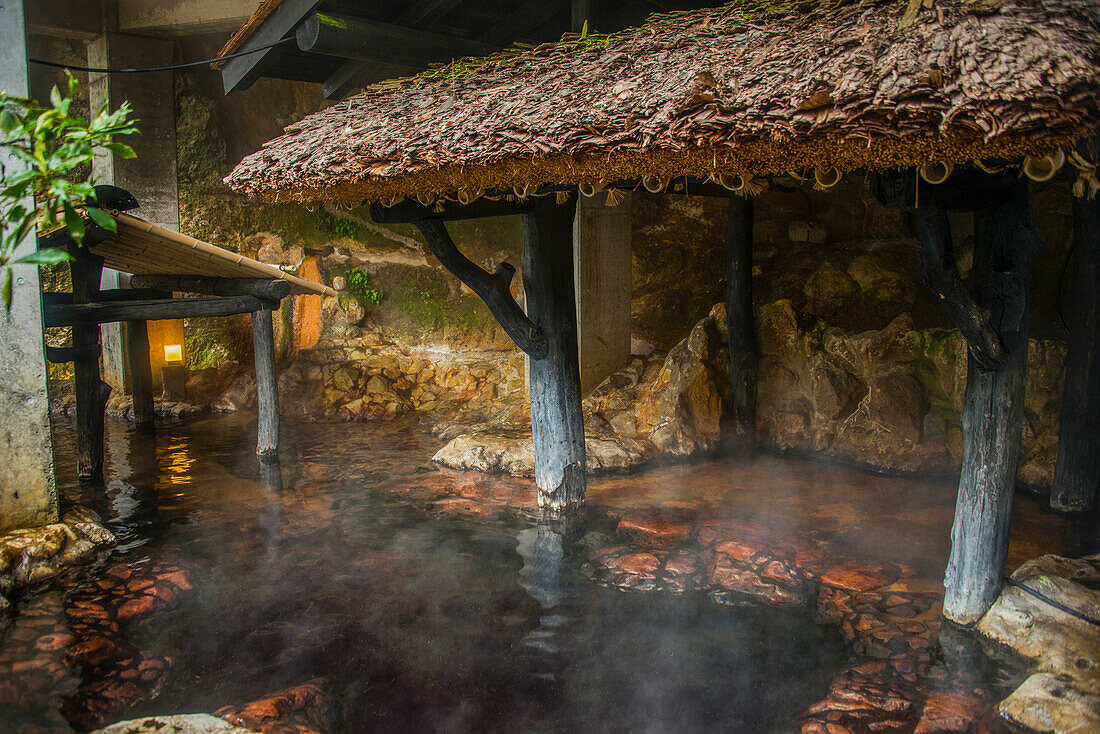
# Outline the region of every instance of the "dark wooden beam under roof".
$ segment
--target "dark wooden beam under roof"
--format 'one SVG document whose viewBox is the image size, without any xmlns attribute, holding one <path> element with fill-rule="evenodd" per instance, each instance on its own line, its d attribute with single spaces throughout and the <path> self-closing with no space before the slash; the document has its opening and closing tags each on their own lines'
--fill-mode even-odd
<svg viewBox="0 0 1100 734">
<path fill-rule="evenodd" d="M 318 12 L 310 15 L 296 28 L 297 47 L 302 51 L 347 59 L 376 60 L 407 64 L 446 62 L 456 58 L 483 55 L 497 51 L 498 47 L 485 43 L 438 34 L 393 24 L 362 20 L 347 16 L 339 16 Z"/>
<path fill-rule="evenodd" d="M 463 0 L 419 0 L 414 2 L 399 16 L 394 20 L 395 24 L 419 28 L 427 28 L 443 18 L 460 4 Z"/>
<path fill-rule="evenodd" d="M 548 2 L 544 0 L 528 0 L 519 5 L 503 20 L 481 36 L 482 41 L 499 45 L 504 45 L 522 39 L 523 34 L 542 24 L 549 17 L 570 7 L 562 0 Z"/>
<path fill-rule="evenodd" d="M 323 0 L 284 0 L 250 37 L 240 47 L 239 51 L 246 51 L 264 46 L 289 37 L 304 18 L 320 6 Z M 223 86 L 225 94 L 241 89 L 246 89 L 259 78 L 282 56 L 285 50 L 285 45 L 271 48 L 250 55 L 228 60 L 222 69 Z"/>
</svg>

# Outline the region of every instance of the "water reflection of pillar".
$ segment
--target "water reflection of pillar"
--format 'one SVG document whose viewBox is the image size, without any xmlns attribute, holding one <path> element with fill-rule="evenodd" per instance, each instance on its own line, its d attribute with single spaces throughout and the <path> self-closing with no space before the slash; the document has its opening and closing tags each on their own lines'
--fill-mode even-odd
<svg viewBox="0 0 1100 734">
<path fill-rule="evenodd" d="M 568 534 L 560 521 L 542 520 L 537 526 L 520 531 L 517 536 L 517 551 L 525 562 L 520 572 L 521 584 L 530 596 L 543 607 L 538 626 L 526 635 L 522 642 L 535 656 L 534 676 L 555 681 L 566 662 L 561 657 L 560 633 L 563 627 L 573 619 L 567 608 L 576 591 L 566 568 L 565 545 Z"/>
<path fill-rule="evenodd" d="M 263 487 L 263 506 L 257 520 L 265 535 L 264 544 L 265 550 L 264 565 L 269 570 L 277 565 L 280 545 L 279 541 L 283 524 L 283 504 L 280 496 L 283 489 L 283 480 L 280 463 L 277 458 L 261 457 L 260 466 L 260 480 Z"/>
<path fill-rule="evenodd" d="M 111 518 L 122 547 L 126 548 L 134 529 L 139 523 L 146 522 L 157 514 L 159 504 L 156 489 L 158 475 L 157 442 L 155 433 L 146 433 L 130 426 L 124 430 L 115 422 L 107 432 L 107 453 L 109 466 L 106 499 L 110 506 L 103 517 Z"/>
</svg>

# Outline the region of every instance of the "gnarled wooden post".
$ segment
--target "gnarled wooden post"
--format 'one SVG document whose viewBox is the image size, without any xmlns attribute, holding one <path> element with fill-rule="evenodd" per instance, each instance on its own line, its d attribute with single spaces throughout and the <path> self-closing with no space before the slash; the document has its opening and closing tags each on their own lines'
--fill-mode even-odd
<svg viewBox="0 0 1100 734">
<path fill-rule="evenodd" d="M 1009 527 L 1021 439 L 1028 344 L 1030 284 L 1041 243 L 1031 221 L 1027 180 L 1018 182 L 1003 205 L 975 211 L 975 270 L 981 291 L 979 305 L 987 312 L 1004 357 L 1000 369 L 988 369 L 990 354 L 980 355 L 981 341 L 971 343 L 963 416 L 964 453 L 952 534 L 952 546 L 945 578 L 944 616 L 964 626 L 976 622 L 991 605 L 1002 588 L 1008 549 Z M 931 236 L 922 216 L 922 243 Z"/>
<path fill-rule="evenodd" d="M 539 506 L 553 512 L 562 512 L 582 505 L 585 493 L 585 445 L 578 357 L 572 230 L 576 207 L 574 199 L 559 206 L 551 196 L 535 199 L 531 212 L 524 215 L 523 277 L 528 317 L 546 337 L 549 350 L 544 358 L 530 358 L 529 383 L 535 455 L 535 473 Z"/>
<path fill-rule="evenodd" d="M 100 378 L 100 329 L 97 324 L 72 326 L 72 335 L 77 424 L 78 476 L 81 480 L 101 477 L 104 457 L 104 411 L 112 388 Z M 77 304 L 95 301 L 100 288 L 102 259 L 91 254 L 87 248 L 72 243 L 68 249 L 75 259 L 69 263 L 73 292 L 73 302 Z"/>
<path fill-rule="evenodd" d="M 964 626 L 976 622 L 994 601 L 1002 586 L 1007 554 L 1009 525 L 1021 439 L 1028 339 L 1030 282 L 1041 243 L 1031 221 L 1028 186 L 1011 172 L 995 175 L 964 172 L 940 186 L 921 185 L 918 204 L 916 171 L 878 173 L 872 179 L 874 193 L 884 206 L 907 209 L 916 213 L 924 263 L 926 284 L 935 292 L 968 343 L 968 376 L 963 413 L 964 451 L 945 586 L 944 617 Z M 975 212 L 975 299 L 957 272 L 947 214 L 948 208 Z"/>
<path fill-rule="evenodd" d="M 1094 508 L 1100 487 L 1100 290 L 1100 198 L 1088 199 L 1074 197 L 1073 205 L 1074 230 L 1072 300 L 1057 462 L 1050 503 L 1056 510 L 1084 512 Z"/>
<path fill-rule="evenodd" d="M 478 200 L 466 206 L 444 201 L 431 209 L 416 202 L 406 201 L 390 207 L 371 205 L 371 218 L 380 223 L 407 222 L 417 225 L 438 261 L 479 296 L 512 339 L 530 357 L 529 378 L 536 479 L 539 505 L 555 515 L 583 504 L 585 488 L 585 447 L 579 370 L 573 258 L 573 224 L 577 203 L 556 204 L 554 197 L 544 196 L 519 202 Z M 509 263 L 501 263 L 493 274 L 486 271 L 460 253 L 446 230 L 445 221 L 516 214 L 524 215 L 523 276 L 527 307 L 526 315 L 508 291 L 515 270 Z"/>
<path fill-rule="evenodd" d="M 731 194 L 727 240 L 727 318 L 729 337 L 730 378 L 733 396 L 734 438 L 740 449 L 751 448 L 755 435 L 757 388 L 757 375 L 759 356 L 754 319 L 752 296 L 752 268 L 754 205 L 751 198 Z"/>
</svg>

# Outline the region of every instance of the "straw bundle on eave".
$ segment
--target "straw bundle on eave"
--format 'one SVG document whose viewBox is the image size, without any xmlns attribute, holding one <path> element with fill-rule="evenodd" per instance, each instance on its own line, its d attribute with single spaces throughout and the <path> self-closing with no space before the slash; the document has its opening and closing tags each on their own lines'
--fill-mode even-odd
<svg viewBox="0 0 1100 734">
<path fill-rule="evenodd" d="M 399 82 L 384 83 L 302 120 L 239 164 L 226 180 L 235 190 L 269 200 L 355 204 L 406 197 L 475 196 L 482 190 L 553 184 L 596 183 L 643 177 L 707 176 L 719 173 L 758 175 L 830 165 L 843 170 L 917 165 L 934 160 L 957 162 L 1044 153 L 1095 132 L 1100 122 L 1100 2 L 1079 0 L 941 0 L 907 18 L 906 7 L 921 8 L 923 3 L 823 0 L 813 12 L 798 12 L 794 0 L 742 0 L 719 8 L 655 18 L 642 27 L 603 38 L 561 42 L 487 60 L 467 60 Z"/>
</svg>

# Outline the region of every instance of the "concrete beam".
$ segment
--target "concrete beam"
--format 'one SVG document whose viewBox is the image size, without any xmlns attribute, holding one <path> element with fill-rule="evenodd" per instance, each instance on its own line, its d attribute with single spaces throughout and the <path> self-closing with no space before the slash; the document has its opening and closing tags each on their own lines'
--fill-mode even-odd
<svg viewBox="0 0 1100 734">
<path fill-rule="evenodd" d="M 210 33 L 235 31 L 249 18 L 258 5 L 257 0 L 118 0 L 118 28 L 120 32 L 155 37 L 196 35 Z"/>
<path fill-rule="evenodd" d="M 632 273 L 631 268 L 631 195 L 626 192 L 624 200 L 614 207 L 605 206 L 603 193 L 591 198 L 580 196 L 574 226 L 574 264 L 581 381 L 582 394 L 587 394 L 609 376 L 630 363 Z"/>
<path fill-rule="evenodd" d="M 58 517 L 58 500 L 55 482 L 49 416 L 39 274 L 36 266 L 14 265 L 11 310 L 0 319 L 0 468 L 0 531 L 17 527 L 30 527 L 55 522 Z M 29 88 L 26 49 L 26 21 L 23 0 L 0 0 L 0 88 L 14 95 L 26 96 Z M 36 241 L 33 236 L 25 239 L 15 250 L 14 258 L 35 251 Z M 23 169 L 25 164 L 4 155 L 0 160 L 9 174 Z"/>
<path fill-rule="evenodd" d="M 97 182 L 116 185 L 132 193 L 140 204 L 135 215 L 176 232 L 179 228 L 174 91 L 174 77 L 172 71 L 141 74 L 90 74 L 89 79 L 89 98 L 92 111 L 104 103 L 113 111 L 124 101 L 129 101 L 141 132 L 122 140 L 136 150 L 137 158 L 128 160 L 109 155 L 97 157 L 93 166 Z M 151 67 L 171 64 L 174 56 L 174 42 L 112 33 L 99 36 L 88 45 L 88 63 L 94 67 Z M 103 379 L 117 391 L 130 393 L 122 324 L 114 323 L 101 326 L 103 354 Z M 116 271 L 104 268 L 101 287 L 105 289 L 119 288 L 120 280 Z"/>
<path fill-rule="evenodd" d="M 103 32 L 103 14 L 101 0 L 35 0 L 27 5 L 27 33 L 66 38 L 72 38 L 89 41 Z"/>
</svg>

